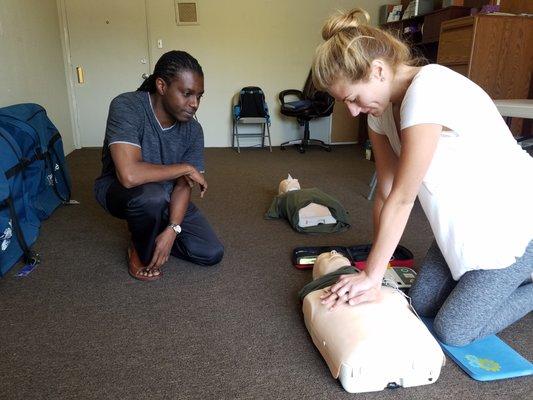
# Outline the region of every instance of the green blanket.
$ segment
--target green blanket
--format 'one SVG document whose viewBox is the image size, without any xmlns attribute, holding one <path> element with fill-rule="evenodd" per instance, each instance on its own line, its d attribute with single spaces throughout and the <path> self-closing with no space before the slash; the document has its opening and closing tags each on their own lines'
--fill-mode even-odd
<svg viewBox="0 0 533 400">
<path fill-rule="evenodd" d="M 326 233 L 339 232 L 348 229 L 350 226 L 347 213 L 343 206 L 334 198 L 316 188 L 290 191 L 275 197 L 269 209 L 265 215 L 265 218 L 270 219 L 286 218 L 294 229 L 299 232 L 306 233 Z M 298 225 L 299 219 L 298 211 L 311 203 L 316 203 L 327 207 L 337 222 L 334 224 L 322 224 L 303 228 Z"/>
</svg>

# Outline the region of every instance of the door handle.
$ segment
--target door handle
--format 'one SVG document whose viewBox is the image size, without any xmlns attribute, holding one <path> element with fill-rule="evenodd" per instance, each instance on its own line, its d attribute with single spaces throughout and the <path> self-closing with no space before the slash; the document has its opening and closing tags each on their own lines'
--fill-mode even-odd
<svg viewBox="0 0 533 400">
<path fill-rule="evenodd" d="M 76 69 L 78 83 L 83 84 L 84 82 L 84 75 L 83 68 L 79 66 L 77 66 Z"/>
<path fill-rule="evenodd" d="M 149 78 L 149 75 L 147 73 L 143 73 L 141 76 L 143 80 L 145 80 Z"/>
</svg>

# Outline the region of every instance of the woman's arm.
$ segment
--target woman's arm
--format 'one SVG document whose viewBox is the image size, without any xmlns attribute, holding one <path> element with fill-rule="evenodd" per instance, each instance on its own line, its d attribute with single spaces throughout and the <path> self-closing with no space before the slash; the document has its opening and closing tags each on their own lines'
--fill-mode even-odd
<svg viewBox="0 0 533 400">
<path fill-rule="evenodd" d="M 376 133 L 369 128 L 369 137 L 371 141 L 375 162 L 377 180 L 377 184 L 373 206 L 373 241 L 375 243 L 379 225 L 379 218 L 385 201 L 391 191 L 398 164 L 398 157 L 394 152 L 387 137 Z"/>
<path fill-rule="evenodd" d="M 377 224 L 374 243 L 368 258 L 365 270 L 359 274 L 348 276 L 342 276 L 339 280 L 331 289 L 337 298 L 325 297 L 323 303 L 331 305 L 332 309 L 348 300 L 351 305 L 375 299 L 379 294 L 382 280 L 389 261 L 402 235 L 422 181 L 428 169 L 434 154 L 443 126 L 434 124 L 421 124 L 402 130 L 402 149 L 397 168 L 389 194 L 384 201 L 378 216 L 374 217 Z M 386 184 L 382 182 L 384 191 L 386 191 Z"/>
</svg>

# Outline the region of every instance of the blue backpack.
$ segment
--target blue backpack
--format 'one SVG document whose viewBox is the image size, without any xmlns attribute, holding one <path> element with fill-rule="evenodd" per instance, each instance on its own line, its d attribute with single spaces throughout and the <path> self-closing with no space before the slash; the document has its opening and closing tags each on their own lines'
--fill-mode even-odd
<svg viewBox="0 0 533 400">
<path fill-rule="evenodd" d="M 30 201 L 41 221 L 48 218 L 59 205 L 70 200 L 71 192 L 71 181 L 65 163 L 65 159 L 61 137 L 57 129 L 49 119 L 44 108 L 36 104 L 20 104 L 0 109 L 0 126 L 9 132 L 20 148 L 23 158 L 18 167 L 23 170 L 24 180 L 28 181 Z"/>
<path fill-rule="evenodd" d="M 3 173 L 0 173 L 0 276 L 4 275 L 24 254 L 25 262 L 32 262 L 33 255 L 30 248 L 38 236 L 40 221 L 30 203 L 27 188 L 22 176 L 22 170 L 18 167 L 22 160 L 22 154 L 17 144 L 6 130 L 0 127 L 0 163 Z"/>
<path fill-rule="evenodd" d="M 49 217 L 58 206 L 70 200 L 70 179 L 66 166 L 61 137 L 54 125 L 48 118 L 44 109 L 36 104 L 21 104 L 0 109 L 0 276 L 3 276 L 23 255 L 25 263 L 38 263 L 38 257 L 29 249 L 37 237 L 41 221 Z"/>
</svg>

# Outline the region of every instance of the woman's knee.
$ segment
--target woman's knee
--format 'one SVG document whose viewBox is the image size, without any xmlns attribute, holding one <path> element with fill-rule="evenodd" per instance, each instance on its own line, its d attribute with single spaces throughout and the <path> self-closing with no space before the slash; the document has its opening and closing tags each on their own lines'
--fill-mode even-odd
<svg viewBox="0 0 533 400">
<path fill-rule="evenodd" d="M 446 320 L 437 315 L 434 321 L 433 328 L 438 340 L 447 345 L 458 347 L 466 346 L 475 340 L 479 338 L 479 333 L 473 330 L 468 328 L 457 322 Z"/>
<path fill-rule="evenodd" d="M 434 290 L 427 285 L 426 282 L 422 282 L 417 278 L 410 289 L 408 294 L 411 300 L 411 304 L 418 314 L 423 317 L 429 317 L 433 318 L 436 314 L 442 304 L 442 301 L 439 301 L 438 296 L 434 293 Z"/>
<path fill-rule="evenodd" d="M 423 317 L 434 317 L 438 311 L 438 307 L 425 295 L 420 294 L 418 290 L 412 290 L 409 292 L 409 296 L 411 299 L 411 304 L 418 314 Z"/>
</svg>

